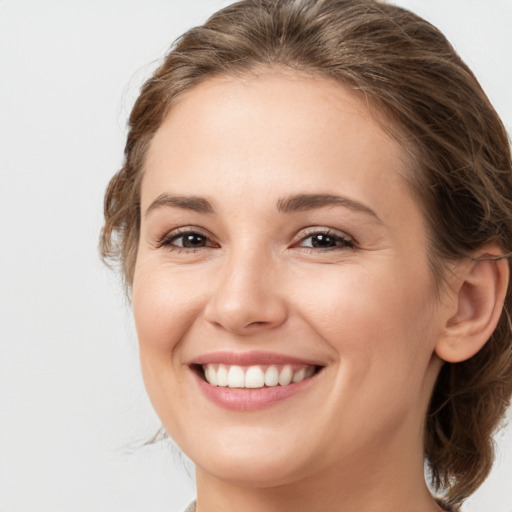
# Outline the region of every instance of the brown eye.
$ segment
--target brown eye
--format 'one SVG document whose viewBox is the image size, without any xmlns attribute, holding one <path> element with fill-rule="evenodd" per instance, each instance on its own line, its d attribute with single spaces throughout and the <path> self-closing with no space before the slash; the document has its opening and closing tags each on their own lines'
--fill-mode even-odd
<svg viewBox="0 0 512 512">
<path fill-rule="evenodd" d="M 334 237 L 330 235 L 322 234 L 319 234 L 311 236 L 311 246 L 315 248 L 329 248 L 334 247 L 338 245 L 338 240 Z"/>
<path fill-rule="evenodd" d="M 352 248 L 356 246 L 352 240 L 327 232 L 317 232 L 309 235 L 302 240 L 299 245 L 303 247 L 315 249 L 326 250 L 340 248 Z"/>
<path fill-rule="evenodd" d="M 173 240 L 174 244 L 185 248 L 193 248 L 204 247 L 207 242 L 207 238 L 204 236 L 197 233 L 186 233 L 178 236 Z"/>
<path fill-rule="evenodd" d="M 166 236 L 158 243 L 157 247 L 164 247 L 168 249 L 183 250 L 188 250 L 200 249 L 206 247 L 212 247 L 214 246 L 208 237 L 198 232 L 192 231 L 184 231 L 177 233 L 170 233 Z"/>
</svg>

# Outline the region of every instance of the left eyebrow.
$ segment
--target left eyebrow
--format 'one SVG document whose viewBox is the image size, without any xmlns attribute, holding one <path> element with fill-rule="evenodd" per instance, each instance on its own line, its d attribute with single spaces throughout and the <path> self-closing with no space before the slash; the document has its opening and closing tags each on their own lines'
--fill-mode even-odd
<svg viewBox="0 0 512 512">
<path fill-rule="evenodd" d="M 360 202 L 346 197 L 330 194 L 298 194 L 279 199 L 277 203 L 277 210 L 283 213 L 290 213 L 300 211 L 304 211 L 331 206 L 342 206 L 350 209 L 354 211 L 364 213 L 373 217 L 380 222 L 382 222 L 374 210 Z"/>
</svg>

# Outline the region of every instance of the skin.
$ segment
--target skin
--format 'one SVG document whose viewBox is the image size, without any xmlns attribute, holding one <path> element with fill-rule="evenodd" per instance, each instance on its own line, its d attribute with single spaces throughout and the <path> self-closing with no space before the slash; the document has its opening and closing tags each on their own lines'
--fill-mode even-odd
<svg viewBox="0 0 512 512">
<path fill-rule="evenodd" d="M 208 80 L 183 95 L 154 136 L 147 157 L 141 193 L 141 233 L 133 285 L 133 304 L 144 380 L 153 405 L 170 435 L 197 466 L 198 512 L 240 511 L 430 511 L 439 510 L 423 481 L 423 424 L 428 401 L 442 361 L 434 354 L 454 307 L 453 302 L 437 295 L 429 268 L 426 228 L 421 209 L 403 177 L 409 167 L 400 146 L 382 130 L 362 98 L 331 81 L 275 70 L 244 78 L 220 77 Z M 313 361 L 324 369 L 297 395 L 256 411 L 230 411 L 211 402 L 201 392 L 189 364 L 202 355 L 220 351 L 243 353 L 257 350 L 282 354 Z M 354 202 L 286 212 L 278 211 L 279 200 L 297 194 L 334 194 Z M 162 201 L 154 203 L 162 194 L 203 197 L 211 203 L 214 214 Z M 179 227 L 200 234 L 198 248 L 180 248 Z M 347 240 L 327 249 L 311 246 L 316 232 Z M 160 246 L 163 236 L 171 244 Z"/>
</svg>

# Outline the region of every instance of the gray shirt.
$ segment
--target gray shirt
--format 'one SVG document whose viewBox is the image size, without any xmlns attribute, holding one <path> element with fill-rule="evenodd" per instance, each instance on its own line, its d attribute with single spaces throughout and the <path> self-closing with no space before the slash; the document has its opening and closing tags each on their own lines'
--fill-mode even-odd
<svg viewBox="0 0 512 512">
<path fill-rule="evenodd" d="M 196 503 L 194 500 L 186 509 L 184 512 L 195 512 L 196 510 Z"/>
</svg>

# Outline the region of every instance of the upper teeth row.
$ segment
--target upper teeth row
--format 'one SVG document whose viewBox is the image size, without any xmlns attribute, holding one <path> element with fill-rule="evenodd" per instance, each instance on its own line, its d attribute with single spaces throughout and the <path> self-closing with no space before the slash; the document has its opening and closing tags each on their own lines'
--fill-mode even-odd
<svg viewBox="0 0 512 512">
<path fill-rule="evenodd" d="M 208 364 L 203 366 L 204 374 L 207 382 L 214 386 L 237 388 L 261 388 L 265 386 L 271 387 L 279 385 L 283 386 L 292 383 L 301 381 L 313 375 L 315 370 L 314 366 L 301 367 L 295 371 L 290 364 L 279 367 L 272 365 L 268 367 L 265 371 L 259 366 L 254 366 L 244 367 L 236 365 L 218 365 Z"/>
</svg>

